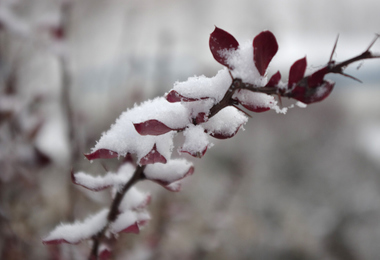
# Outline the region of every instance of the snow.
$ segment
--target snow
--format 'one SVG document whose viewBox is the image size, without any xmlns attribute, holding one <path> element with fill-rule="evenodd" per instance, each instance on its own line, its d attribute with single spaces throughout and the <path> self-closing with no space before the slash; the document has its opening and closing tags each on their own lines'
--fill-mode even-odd
<svg viewBox="0 0 380 260">
<path fill-rule="evenodd" d="M 132 176 L 135 169 L 134 169 L 133 165 L 129 164 L 122 165 L 117 173 L 113 173 L 109 172 L 103 176 L 97 176 L 95 177 L 90 175 L 83 172 L 79 172 L 75 174 L 75 183 L 82 186 L 94 191 L 101 190 L 107 187 L 114 186 L 119 187 L 127 183 Z"/>
<path fill-rule="evenodd" d="M 233 68 L 232 75 L 236 78 L 240 78 L 243 82 L 253 84 L 257 86 L 265 86 L 267 82 L 267 77 L 261 77 L 253 61 L 253 48 L 252 41 L 247 41 L 242 44 L 240 44 L 238 50 L 228 51 L 224 51 L 224 55 L 225 55 L 227 59 L 227 63 Z"/>
<path fill-rule="evenodd" d="M 247 116 L 243 113 L 237 109 L 231 106 L 225 108 L 218 112 L 215 116 L 211 118 L 206 122 L 202 124 L 203 128 L 209 132 L 216 133 L 226 136 L 231 136 L 237 131 L 239 127 L 245 124 L 248 120 Z"/>
<path fill-rule="evenodd" d="M 144 171 L 145 175 L 148 179 L 155 180 L 159 180 L 163 181 L 167 183 L 171 183 L 185 177 L 185 176 L 193 165 L 192 163 L 184 159 L 173 159 L 164 164 L 158 164 L 148 165 Z"/>
<path fill-rule="evenodd" d="M 209 78 L 203 75 L 201 76 L 196 76 L 188 78 L 188 80 L 183 82 L 176 82 L 174 85 L 173 90 L 177 91 L 180 94 L 186 97 L 191 98 L 202 98 L 209 97 L 214 99 L 214 103 L 219 102 L 223 97 L 225 93 L 228 89 L 232 82 L 231 76 L 230 76 L 228 71 L 226 68 L 219 71 L 215 77 Z"/>
<path fill-rule="evenodd" d="M 149 193 L 143 192 L 134 187 L 131 187 L 125 195 L 122 200 L 119 207 L 120 211 L 125 211 L 131 209 L 136 209 L 142 206 L 148 202 L 150 196 Z"/>
<path fill-rule="evenodd" d="M 273 96 L 262 93 L 257 93 L 253 92 L 243 89 L 239 90 L 241 91 L 236 91 L 233 96 L 233 99 L 239 100 L 241 103 L 245 104 L 249 104 L 250 106 L 257 107 L 266 107 L 273 108 L 277 103 L 274 98 Z"/>
<path fill-rule="evenodd" d="M 103 209 L 103 210 L 94 215 L 89 217 L 82 222 L 76 222 L 72 224 L 62 224 L 58 226 L 52 231 L 51 231 L 49 235 L 43 239 L 44 243 L 55 243 L 64 241 L 73 244 L 77 243 L 90 238 L 102 230 L 106 226 L 107 222 L 108 209 Z"/>
<path fill-rule="evenodd" d="M 117 217 L 117 218 L 110 226 L 110 231 L 113 233 L 117 233 L 122 231 L 132 225 L 139 222 L 144 222 L 148 220 L 150 220 L 150 216 L 148 212 L 144 211 L 140 212 L 132 211 L 126 211 L 122 213 Z"/>
<path fill-rule="evenodd" d="M 181 151 L 191 153 L 189 154 L 195 155 L 199 153 L 203 153 L 210 145 L 208 138 L 208 134 L 205 133 L 205 129 L 200 125 L 194 126 L 195 125 L 191 125 L 182 133 L 185 137 L 185 141 L 181 149 Z"/>
</svg>

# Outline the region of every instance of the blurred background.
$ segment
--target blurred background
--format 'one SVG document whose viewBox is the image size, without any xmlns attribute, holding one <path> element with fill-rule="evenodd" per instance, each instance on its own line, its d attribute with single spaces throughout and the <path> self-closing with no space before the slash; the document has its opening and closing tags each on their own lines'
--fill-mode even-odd
<svg viewBox="0 0 380 260">
<path fill-rule="evenodd" d="M 380 1 L 370 0 L 353 1 L 343 0 L 330 1 L 276 0 L 257 1 L 247 0 L 175 0 L 0 0 L 0 259 L 86 259 L 90 248 L 86 241 L 78 245 L 44 246 L 40 240 L 59 223 L 83 219 L 110 204 L 109 192 L 93 193 L 77 187 L 70 182 L 70 169 L 105 174 L 101 162 L 88 163 L 81 154 L 89 152 L 103 131 L 107 130 L 121 112 L 144 100 L 163 95 L 172 88 L 174 82 L 183 81 L 194 75 L 214 76 L 222 66 L 213 59 L 208 46 L 208 39 L 215 26 L 228 31 L 240 42 L 249 41 L 263 30 L 271 30 L 276 36 L 280 48 L 269 68 L 269 76 L 279 70 L 285 79 L 293 62 L 306 55 L 310 69 L 326 64 L 339 33 L 339 40 L 334 58 L 340 61 L 362 53 L 380 30 Z M 195 164 L 195 175 L 186 179 L 181 193 L 171 193 L 153 184 L 141 183 L 141 188 L 152 193 L 151 213 L 152 221 L 140 235 L 122 235 L 116 244 L 112 259 L 230 259 L 295 260 L 318 259 L 335 260 L 378 259 L 380 235 L 380 60 L 371 60 L 349 66 L 346 72 L 362 80 L 363 84 L 344 77 L 327 76 L 337 82 L 335 90 L 325 101 L 307 107 L 290 109 L 285 116 L 272 111 L 253 115 L 245 129 L 232 139 L 213 141 L 214 145 L 201 160 L 187 157 Z M 116 167 L 117 162 L 105 162 L 109 168 Z M 380 42 L 372 47 L 380 54 Z"/>
</svg>

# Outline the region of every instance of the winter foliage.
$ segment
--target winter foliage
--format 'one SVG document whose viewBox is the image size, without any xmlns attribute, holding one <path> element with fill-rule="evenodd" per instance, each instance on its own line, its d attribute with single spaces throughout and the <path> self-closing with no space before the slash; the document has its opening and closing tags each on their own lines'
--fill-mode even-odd
<svg viewBox="0 0 380 260">
<path fill-rule="evenodd" d="M 146 101 L 122 113 L 108 131 L 104 132 L 90 153 L 85 155 L 89 160 L 125 157 L 125 161 L 116 172 L 109 172 L 105 175 L 96 177 L 83 172 L 72 173 L 72 182 L 93 191 L 100 191 L 108 188 L 112 189 L 113 202 L 109 210 L 105 209 L 81 222 L 70 224 L 61 224 L 42 240 L 46 244 L 68 243 L 75 244 L 87 239 L 93 239 L 92 256 L 96 258 L 100 255 L 99 238 L 114 236 L 121 232 L 138 233 L 150 218 L 146 208 L 151 196 L 138 190 L 133 185 L 139 181 L 150 180 L 171 191 L 179 191 L 182 179 L 194 173 L 193 164 L 183 159 L 172 158 L 174 150 L 200 158 L 213 146 L 212 138 L 224 139 L 233 137 L 247 123 L 249 115 L 244 109 L 254 112 L 264 112 L 272 109 L 278 112 L 286 112 L 281 106 L 281 97 L 297 99 L 297 105 L 301 107 L 327 98 L 333 90 L 334 83 L 324 78 L 329 73 L 344 74 L 343 69 L 352 62 L 363 59 L 379 57 L 367 50 L 362 54 L 349 61 L 338 63 L 331 60 L 323 67 L 310 74 L 305 76 L 307 65 L 306 57 L 300 59 L 291 66 L 287 82 L 281 81 L 281 74 L 278 72 L 268 78 L 267 68 L 278 50 L 278 46 L 275 36 L 269 31 L 260 32 L 252 41 L 241 44 L 229 33 L 216 27 L 209 40 L 210 50 L 216 61 L 225 66 L 212 79 L 202 76 L 189 78 L 186 82 L 177 82 L 165 96 Z M 184 140 L 180 147 L 174 147 L 173 139 L 178 135 L 182 135 Z M 110 250 L 107 245 L 102 246 Z"/>
</svg>

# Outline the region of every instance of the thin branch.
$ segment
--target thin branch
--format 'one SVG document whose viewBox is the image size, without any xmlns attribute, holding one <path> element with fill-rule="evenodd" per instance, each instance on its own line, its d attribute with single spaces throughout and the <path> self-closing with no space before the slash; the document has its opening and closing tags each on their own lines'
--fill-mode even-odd
<svg viewBox="0 0 380 260">
<path fill-rule="evenodd" d="M 131 187 L 139 181 L 145 178 L 143 172 L 146 166 L 145 165 L 141 166 L 138 165 L 136 168 L 134 173 L 132 177 L 122 188 L 122 189 L 117 192 L 114 198 L 110 207 L 109 213 L 107 217 L 108 222 L 106 226 L 95 236 L 92 238 L 93 242 L 92 250 L 88 259 L 91 260 L 97 260 L 98 258 L 98 254 L 100 242 L 103 238 L 104 240 L 105 233 L 111 223 L 116 220 L 117 217 L 119 213 L 119 207 L 122 200 L 124 196 L 128 191 Z"/>
</svg>

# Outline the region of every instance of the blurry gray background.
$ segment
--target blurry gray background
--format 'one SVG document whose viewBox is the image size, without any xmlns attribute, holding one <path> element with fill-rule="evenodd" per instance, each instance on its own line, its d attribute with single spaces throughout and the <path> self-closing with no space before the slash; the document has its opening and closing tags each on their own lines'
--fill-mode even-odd
<svg viewBox="0 0 380 260">
<path fill-rule="evenodd" d="M 15 142 L 9 143 L 5 133 L 0 140 L 1 214 L 0 259 L 19 259 L 85 259 L 89 249 L 88 245 L 47 247 L 42 245 L 40 238 L 60 222 L 81 219 L 109 204 L 109 193 L 93 194 L 70 184 L 69 170 L 92 170 L 95 175 L 105 173 L 100 163 L 84 161 L 81 153 L 88 153 L 103 131 L 107 130 L 121 112 L 144 100 L 162 95 L 170 89 L 175 81 L 182 81 L 193 75 L 214 76 L 222 66 L 213 59 L 208 47 L 208 39 L 215 26 L 228 31 L 240 42 L 251 40 L 263 30 L 271 30 L 277 38 L 279 50 L 269 68 L 269 76 L 279 70 L 285 79 L 293 62 L 306 55 L 310 69 L 327 63 L 338 33 L 339 41 L 334 59 L 341 61 L 364 51 L 380 30 L 380 1 L 370 0 L 353 1 L 343 0 L 330 1 L 276 0 L 257 1 L 247 0 L 192 0 L 75 0 L 71 1 L 33 0 L 5 0 L 0 6 L 0 19 L 5 25 L 0 34 L 1 48 L 1 73 L 4 83 L 14 67 L 17 75 L 16 97 L 23 104 L 33 96 L 45 96 L 36 109 L 44 123 L 34 139 L 28 143 L 49 157 L 50 164 L 27 171 L 16 171 L 6 155 L 15 147 Z M 337 82 L 335 89 L 325 101 L 302 108 L 291 108 L 285 116 L 272 111 L 253 115 L 248 124 L 232 140 L 214 140 L 214 145 L 201 160 L 190 158 L 195 164 L 195 174 L 185 180 L 181 193 L 170 193 L 152 184 L 141 184 L 142 188 L 152 193 L 151 224 L 139 235 L 123 235 L 119 241 L 113 259 L 326 259 L 378 259 L 380 236 L 380 60 L 371 60 L 348 68 L 347 72 L 362 80 L 363 84 L 346 78 L 327 76 Z M 48 31 L 64 22 L 67 31 L 63 39 L 55 39 Z M 66 13 L 61 10 L 62 2 L 69 2 L 71 8 Z M 380 43 L 376 43 L 372 49 L 380 54 Z M 24 123 L 28 116 L 18 111 Z M 69 98 L 63 98 L 68 88 Z M 66 100 L 70 100 L 69 113 Z M 18 158 L 20 151 L 12 155 Z"/>
</svg>

